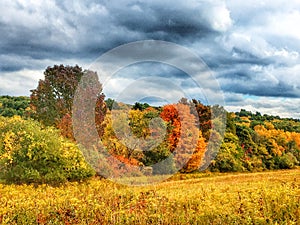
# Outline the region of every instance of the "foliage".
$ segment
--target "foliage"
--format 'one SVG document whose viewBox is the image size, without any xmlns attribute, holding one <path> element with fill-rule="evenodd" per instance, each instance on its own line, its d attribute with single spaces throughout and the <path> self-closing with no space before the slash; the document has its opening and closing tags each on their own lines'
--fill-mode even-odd
<svg viewBox="0 0 300 225">
<path fill-rule="evenodd" d="M 197 100 L 190 101 L 183 99 L 177 104 L 166 105 L 161 108 L 148 107 L 144 109 L 137 107 L 134 109 L 115 109 L 117 119 L 112 127 L 111 122 L 107 123 L 106 133 L 104 136 L 105 143 L 111 154 L 118 155 L 130 159 L 134 159 L 144 165 L 153 167 L 153 173 L 160 173 L 161 168 L 160 164 L 154 165 L 166 159 L 170 160 L 169 171 L 173 171 L 173 164 L 178 168 L 182 168 L 181 172 L 189 172 L 196 171 L 200 168 L 206 168 L 207 164 L 212 163 L 208 168 L 212 171 L 219 171 L 223 172 L 236 171 L 259 171 L 270 169 L 290 168 L 299 165 L 300 158 L 300 133 L 291 130 L 295 130 L 300 124 L 297 120 L 283 119 L 266 115 L 262 115 L 258 112 L 254 113 L 242 109 L 240 113 L 227 113 L 227 126 L 223 142 L 216 157 L 215 153 L 219 148 L 213 144 L 222 138 L 218 132 L 222 127 L 221 119 L 219 114 L 212 117 L 211 110 L 217 113 L 223 110 L 221 106 L 205 106 Z M 151 120 L 158 117 L 162 118 L 165 122 L 159 131 L 149 127 Z M 293 129 L 278 129 L 279 126 L 283 127 L 286 123 L 293 124 Z M 166 129 L 166 133 L 163 139 L 157 134 Z M 180 153 L 175 152 L 176 149 L 180 149 Z M 199 129 L 195 124 L 199 123 Z M 198 134 L 198 140 L 194 139 Z M 145 149 L 151 149 L 151 151 L 145 151 Z M 134 105 L 139 106 L 144 104 L 136 104 Z M 118 136 L 116 133 L 123 134 Z M 213 124 L 214 130 L 211 129 Z M 194 153 L 190 152 L 195 149 Z M 204 136 L 202 132 L 206 132 Z M 184 162 L 181 166 L 180 162 Z"/>
<path fill-rule="evenodd" d="M 227 113 L 227 126 L 225 135 L 222 146 L 217 157 L 215 159 L 210 167 L 211 171 L 242 171 L 246 170 L 251 171 L 260 171 L 268 169 L 275 169 L 292 168 L 299 165 L 300 141 L 300 133 L 297 132 L 297 127 L 300 126 L 300 122 L 295 119 L 282 119 L 277 116 L 262 115 L 258 112 L 254 113 L 242 109 L 240 113 Z M 239 153 L 238 155 L 234 154 L 235 149 L 238 149 Z M 285 127 L 288 123 L 291 127 L 289 128 Z M 238 165 L 237 167 L 232 165 Z"/>
<path fill-rule="evenodd" d="M 116 109 L 117 105 L 117 102 L 113 99 L 109 98 L 105 100 L 106 105 L 109 110 Z"/>
<path fill-rule="evenodd" d="M 168 124 L 168 140 L 170 151 L 175 153 L 174 156 L 175 163 L 177 168 L 180 168 L 182 172 L 191 172 L 199 169 L 202 162 L 203 157 L 206 150 L 206 144 L 201 132 L 196 125 L 197 125 L 197 121 L 195 115 L 191 114 L 191 110 L 189 106 L 185 104 L 179 103 L 178 104 L 168 105 L 164 106 L 160 115 Z"/>
<path fill-rule="evenodd" d="M 9 117 L 11 117 L 15 115 L 18 115 L 22 117 L 28 116 L 29 108 L 29 104 L 30 100 L 28 97 L 22 96 L 17 97 L 9 96 L 0 96 L 0 116 Z"/>
<path fill-rule="evenodd" d="M 149 108 L 143 111 L 131 109 L 127 112 L 126 110 L 115 110 L 111 113 L 108 113 L 104 121 L 105 125 L 104 133 L 101 139 L 106 149 L 110 155 L 111 165 L 115 165 L 115 169 L 116 175 L 120 176 L 120 172 L 125 174 L 132 173 L 138 174 L 137 167 L 130 167 L 130 165 L 135 166 L 155 166 L 155 164 L 167 158 L 171 154 L 163 137 L 161 137 L 161 133 L 164 133 L 165 127 L 163 123 L 158 121 L 153 123 L 152 119 L 156 120 L 159 114 L 154 108 Z M 157 166 L 153 169 L 153 173 L 169 173 L 173 172 L 172 160 L 168 163 L 168 168 L 161 169 Z"/>
<path fill-rule="evenodd" d="M 45 70 L 44 75 L 44 79 L 39 81 L 37 89 L 31 90 L 31 106 L 36 113 L 34 116 L 41 122 L 46 125 L 52 126 L 58 124 L 60 120 L 66 113 L 70 113 L 72 109 L 73 98 L 77 87 L 83 74 L 82 68 L 76 65 L 75 67 L 70 66 L 56 65 L 52 66 L 54 67 L 49 67 Z"/>
<path fill-rule="evenodd" d="M 212 128 L 212 114 L 211 109 L 210 107 L 203 104 L 201 102 L 194 99 L 192 101 L 196 109 L 199 121 L 199 126 L 204 138 L 207 140 L 209 140 L 210 134 L 210 132 Z"/>
<path fill-rule="evenodd" d="M 30 103 L 33 112 L 31 116 L 47 126 L 55 126 L 62 129 L 62 134 L 68 137 L 73 136 L 72 129 L 72 125 L 69 120 L 65 118 L 72 115 L 72 111 L 74 96 L 80 82 L 83 77 L 89 77 L 90 81 L 85 88 L 88 89 L 83 93 L 87 94 L 91 92 L 97 97 L 97 103 L 95 107 L 95 119 L 101 123 L 104 118 L 105 110 L 104 95 L 99 93 L 102 91 L 102 85 L 100 84 L 96 73 L 89 71 L 83 71 L 81 67 L 77 66 L 71 67 L 73 66 L 54 65 L 53 67 L 49 67 L 44 71 L 45 78 L 39 81 L 37 89 L 31 90 L 32 93 L 30 97 L 31 102 Z M 85 101 L 89 100 L 87 95 L 82 97 L 86 100 Z M 90 96 L 88 97 L 92 98 L 95 96 Z"/>
<path fill-rule="evenodd" d="M 40 81 L 38 88 L 31 94 L 31 106 L 33 111 L 28 110 L 28 97 L 12 97 L 6 96 L 0 97 L 0 111 L 7 116 L 18 114 L 25 116 L 29 113 L 46 125 L 53 125 L 60 129 L 62 136 L 74 141 L 76 136 L 77 141 L 83 145 L 86 150 L 83 155 L 89 159 L 98 172 L 104 169 L 109 175 L 117 171 L 119 174 L 126 173 L 137 175 L 139 166 L 152 166 L 154 174 L 173 173 L 176 169 L 181 168 L 181 172 L 192 172 L 202 168 L 206 168 L 210 162 L 209 170 L 222 172 L 233 171 L 260 171 L 270 169 L 292 168 L 300 164 L 300 121 L 296 119 L 282 118 L 277 116 L 263 115 L 259 112 L 253 113 L 244 109 L 236 113 L 229 113 L 219 106 L 207 106 L 196 100 L 181 99 L 178 104 L 172 104 L 161 107 L 152 107 L 148 104 L 136 102 L 133 106 L 110 99 L 104 100 L 104 95 L 100 93 L 101 85 L 98 81 L 97 74 L 91 71 L 84 71 L 79 67 L 66 67 L 61 65 L 47 68 L 45 72 L 45 79 Z M 226 115 L 226 131 L 221 147 L 215 144 L 219 142 L 222 137 L 218 131 L 221 131 L 224 111 Z M 97 158 L 96 151 L 104 151 L 108 160 Z M 103 142 L 105 149 L 98 146 L 99 136 Z M 80 91 L 80 98 L 74 99 L 75 90 Z M 75 124 L 78 130 L 73 130 L 74 116 L 76 116 Z M 108 169 L 110 164 L 114 164 L 113 171 Z M 74 100 L 76 106 L 71 111 Z M 95 114 L 91 113 L 90 109 L 94 110 Z M 80 78 L 82 82 L 78 86 Z"/>
<path fill-rule="evenodd" d="M 236 112 L 235 115 L 238 117 L 236 118 L 246 117 L 250 118 L 253 121 L 260 121 L 264 122 L 269 121 L 273 121 L 288 122 L 295 122 L 295 123 L 299 122 L 299 119 L 287 118 L 280 118 L 279 116 L 267 115 L 268 114 L 261 115 L 261 113 L 259 112 L 253 113 L 250 111 L 244 110 L 246 109 L 241 109 L 240 112 Z"/>
<path fill-rule="evenodd" d="M 289 152 L 290 153 L 285 154 L 279 158 L 279 168 L 282 169 L 289 169 L 294 168 L 295 165 L 299 163 L 296 158 L 293 154 Z"/>
<path fill-rule="evenodd" d="M 75 144 L 60 137 L 58 131 L 52 128 L 44 128 L 37 122 L 29 120 L 23 120 L 19 117 L 7 118 L 0 117 L 0 170 L 1 178 L 8 182 L 23 183 L 59 183 L 68 180 L 80 180 L 85 179 L 93 175 L 93 171 L 85 161 L 83 156 Z"/>
<path fill-rule="evenodd" d="M 142 103 L 136 102 L 133 107 L 134 110 L 141 110 L 142 111 L 150 107 L 151 106 L 147 103 Z"/>
<path fill-rule="evenodd" d="M 238 142 L 238 137 L 235 135 L 231 133 L 226 133 L 224 138 L 225 142 L 222 143 L 221 147 L 217 156 L 213 161 L 211 166 L 209 168 L 213 171 L 232 172 L 243 171 L 247 170 L 243 167 L 243 164 L 241 158 L 243 155 L 243 151 L 241 147 L 239 147 Z"/>
</svg>

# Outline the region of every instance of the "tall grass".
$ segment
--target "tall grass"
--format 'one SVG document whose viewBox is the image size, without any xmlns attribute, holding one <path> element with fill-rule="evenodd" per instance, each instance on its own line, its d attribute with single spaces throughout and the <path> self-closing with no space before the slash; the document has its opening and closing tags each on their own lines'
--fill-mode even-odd
<svg viewBox="0 0 300 225">
<path fill-rule="evenodd" d="M 300 220 L 300 169 L 294 170 L 244 174 L 206 175 L 175 176 L 173 180 L 150 186 L 141 186 L 131 187 L 118 184 L 105 180 L 93 179 L 84 183 L 72 182 L 60 187 L 56 187 L 45 185 L 36 186 L 32 185 L 0 185 L 0 224 L 298 224 Z"/>
</svg>

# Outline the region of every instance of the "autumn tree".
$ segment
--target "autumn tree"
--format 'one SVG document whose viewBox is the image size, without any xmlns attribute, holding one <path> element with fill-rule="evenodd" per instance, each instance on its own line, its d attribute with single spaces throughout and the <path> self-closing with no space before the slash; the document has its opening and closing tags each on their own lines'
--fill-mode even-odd
<svg viewBox="0 0 300 225">
<path fill-rule="evenodd" d="M 213 160 L 211 166 L 210 164 L 210 169 L 213 171 L 228 172 L 238 171 L 242 171 L 246 170 L 243 166 L 242 158 L 244 155 L 244 153 L 242 149 L 239 144 L 239 138 L 234 134 L 229 132 L 225 132 L 224 138 L 219 151 L 215 159 Z"/>
<path fill-rule="evenodd" d="M 210 134 L 212 127 L 212 114 L 211 109 L 210 107 L 203 104 L 201 102 L 194 99 L 191 101 L 193 102 L 197 112 L 199 120 L 199 123 L 200 129 L 202 132 L 203 137 L 208 141 L 210 136 Z"/>
<path fill-rule="evenodd" d="M 31 120 L 25 120 L 17 116 L 10 118 L 5 118 L 0 116 L 0 177 L 1 181 L 17 183 L 50 183 L 54 184 L 64 182 L 68 180 L 82 180 L 94 175 L 93 169 L 87 164 L 81 152 L 76 144 L 60 136 L 59 131 L 51 127 L 43 128 L 39 122 Z"/>
<path fill-rule="evenodd" d="M 86 74 L 92 77 L 90 84 L 91 85 L 86 87 L 89 89 L 97 89 L 97 92 L 93 91 L 97 98 L 97 102 L 95 106 L 95 119 L 99 125 L 103 121 L 103 117 L 106 109 L 104 101 L 104 95 L 101 93 L 102 89 L 102 85 L 100 84 L 96 73 L 89 71 L 84 71 L 78 65 L 74 66 L 55 65 L 52 67 L 48 67 L 44 73 L 44 79 L 39 81 L 37 89 L 31 90 L 30 103 L 31 107 L 34 112 L 32 116 L 47 126 L 54 126 L 60 128 L 64 136 L 73 138 L 72 129 L 72 122 L 70 118 L 72 117 L 72 111 L 74 96 L 79 83 L 84 74 Z M 88 91 L 84 92 L 88 94 Z"/>
<path fill-rule="evenodd" d="M 206 144 L 201 132 L 198 128 L 197 123 L 197 118 L 192 114 L 189 105 L 183 104 L 177 103 L 179 104 L 168 105 L 164 106 L 160 117 L 168 123 L 168 140 L 170 149 L 173 154 L 174 152 L 174 159 L 177 167 L 183 172 L 191 172 L 196 170 L 200 168 L 202 161 L 204 155 L 206 150 Z"/>
<path fill-rule="evenodd" d="M 264 157 L 264 163 L 268 169 L 286 168 L 290 168 L 297 164 L 299 159 L 299 146 L 296 144 L 299 143 L 299 137 L 300 137 L 299 133 L 286 131 L 279 129 L 275 129 L 274 125 L 270 122 L 264 122 L 264 124 L 255 126 L 254 128 L 256 132 L 259 136 L 259 144 L 265 148 L 265 153 L 261 153 Z"/>
<path fill-rule="evenodd" d="M 104 132 L 101 138 L 101 142 L 103 146 L 104 153 L 101 154 L 106 155 L 107 161 L 110 165 L 111 175 L 115 177 L 128 176 L 135 175 L 140 173 L 139 167 L 143 164 L 140 162 L 143 157 L 143 155 L 139 141 L 142 135 L 138 137 L 134 135 L 137 130 L 132 131 L 130 127 L 130 119 L 125 111 L 121 110 L 113 110 L 113 114 L 110 110 L 107 114 L 104 121 L 105 125 Z M 129 111 L 130 114 L 134 114 L 131 112 Z M 101 166 L 101 162 L 100 164 L 97 166 Z"/>
<path fill-rule="evenodd" d="M 143 156 L 143 151 L 148 157 L 152 158 L 149 150 L 154 148 L 163 141 L 164 135 L 161 137 L 165 130 L 164 124 L 160 124 L 158 120 L 155 124 L 155 118 L 160 115 L 156 110 L 150 107 L 146 110 L 142 111 L 132 109 L 128 111 L 122 110 L 114 110 L 108 113 L 105 119 L 105 131 L 103 136 L 102 141 L 107 148 L 110 152 L 110 154 L 122 156 L 129 159 L 135 158 L 140 161 Z"/>
<path fill-rule="evenodd" d="M 37 89 L 31 90 L 31 106 L 35 111 L 35 117 L 44 124 L 52 126 L 58 124 L 63 116 L 68 113 L 71 113 L 74 94 L 78 84 L 83 74 L 82 68 L 77 65 L 73 67 L 72 66 L 54 65 L 53 67 L 49 67 L 45 70 L 44 75 L 44 79 L 39 81 Z"/>
<path fill-rule="evenodd" d="M 179 114 L 177 110 L 176 109 L 175 105 L 168 105 L 164 106 L 160 115 L 163 120 L 167 122 L 168 125 L 167 128 L 169 148 L 172 153 L 175 150 L 180 138 L 181 130 L 181 124 Z"/>
</svg>

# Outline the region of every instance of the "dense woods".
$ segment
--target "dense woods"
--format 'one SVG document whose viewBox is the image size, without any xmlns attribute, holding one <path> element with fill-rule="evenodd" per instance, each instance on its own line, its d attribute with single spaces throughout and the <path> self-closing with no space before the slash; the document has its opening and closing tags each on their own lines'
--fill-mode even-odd
<svg viewBox="0 0 300 225">
<path fill-rule="evenodd" d="M 38 86 L 32 93 L 30 97 L 22 97 L 0 96 L 0 161 L 2 177 L 10 181 L 23 182 L 45 182 L 55 180 L 62 180 L 83 179 L 93 175 L 77 145 L 83 143 L 77 143 L 73 133 L 72 122 L 72 105 L 75 93 L 81 78 L 86 74 L 89 82 L 95 84 L 85 89 L 86 98 L 91 97 L 96 101 L 94 118 L 95 124 L 88 124 L 81 128 L 86 136 L 91 128 L 95 125 L 102 147 L 91 144 L 87 148 L 92 148 L 96 151 L 106 151 L 106 158 L 99 160 L 96 156 L 87 160 L 100 175 L 104 167 L 106 175 L 123 176 L 138 176 L 144 174 L 139 168 L 146 167 L 152 167 L 151 174 L 171 174 L 179 170 L 182 173 L 198 172 L 204 164 L 208 164 L 206 170 L 222 172 L 241 171 L 257 171 L 292 168 L 300 164 L 300 120 L 250 112 L 243 109 L 239 112 L 226 112 L 222 106 L 208 106 L 195 99 L 180 99 L 178 103 L 155 107 L 148 104 L 136 102 L 133 106 L 105 97 L 101 90 L 101 84 L 97 82 L 97 74 L 91 71 L 84 71 L 78 66 L 73 67 L 61 65 L 47 68 L 45 72 L 45 79 L 39 81 Z M 211 161 L 206 158 L 208 149 L 212 148 L 214 140 L 221 140 L 220 148 L 216 155 Z M 226 118 L 226 129 L 224 134 L 218 127 Z M 86 115 L 80 111 L 83 120 Z M 69 172 L 61 173 L 59 169 Z M 65 158 L 68 153 L 70 158 Z"/>
<path fill-rule="evenodd" d="M 0 96 L 0 116 L 9 117 L 13 117 L 11 116 L 18 115 L 23 117 L 27 116 L 30 109 L 29 107 L 30 99 L 29 97 L 22 96 L 18 97 L 8 96 Z"/>
</svg>

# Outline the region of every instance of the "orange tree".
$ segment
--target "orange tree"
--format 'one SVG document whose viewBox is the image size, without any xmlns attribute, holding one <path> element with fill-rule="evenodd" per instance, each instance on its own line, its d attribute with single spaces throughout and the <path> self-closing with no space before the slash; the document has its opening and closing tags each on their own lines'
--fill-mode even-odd
<svg viewBox="0 0 300 225">
<path fill-rule="evenodd" d="M 171 152 L 174 153 L 174 157 L 175 163 L 177 168 L 181 168 L 181 172 L 191 172 L 196 170 L 200 167 L 204 154 L 206 150 L 206 144 L 201 131 L 197 127 L 197 121 L 194 115 L 190 113 L 191 111 L 189 106 L 185 104 L 178 103 L 178 104 L 167 105 L 163 107 L 161 114 L 161 118 L 168 123 L 168 136 L 167 138 Z"/>
</svg>

